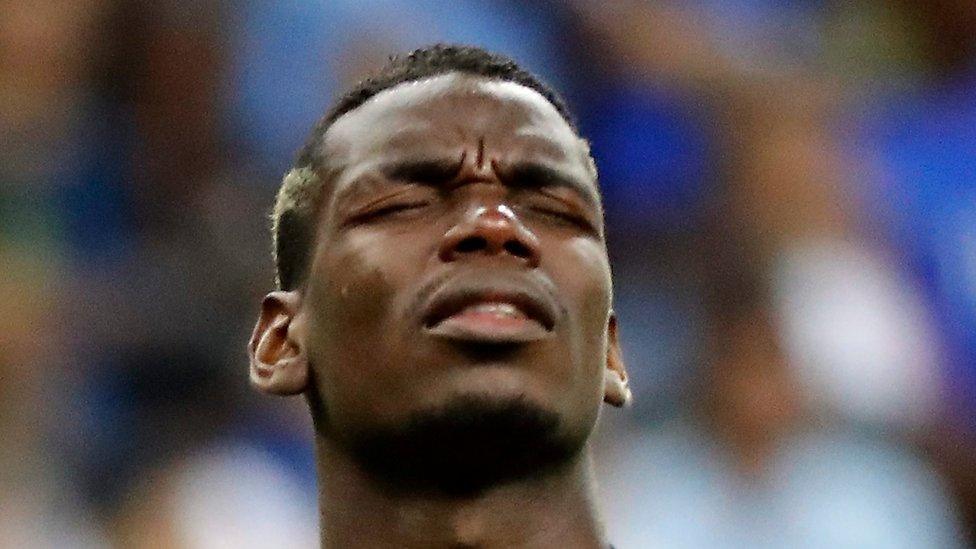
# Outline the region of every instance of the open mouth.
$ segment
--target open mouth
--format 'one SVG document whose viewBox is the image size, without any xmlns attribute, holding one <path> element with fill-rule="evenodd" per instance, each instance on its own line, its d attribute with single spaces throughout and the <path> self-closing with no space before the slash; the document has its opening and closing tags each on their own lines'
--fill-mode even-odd
<svg viewBox="0 0 976 549">
<path fill-rule="evenodd" d="M 424 328 L 432 335 L 456 340 L 504 343 L 528 342 L 548 337 L 555 324 L 555 308 L 550 301 L 527 291 L 515 290 L 460 288 L 438 293 L 432 301 L 424 318 Z"/>
</svg>

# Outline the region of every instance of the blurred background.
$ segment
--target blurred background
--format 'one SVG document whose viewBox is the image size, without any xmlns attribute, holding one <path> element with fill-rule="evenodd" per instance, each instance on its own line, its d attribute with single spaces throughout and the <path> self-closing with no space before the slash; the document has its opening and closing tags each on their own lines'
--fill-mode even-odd
<svg viewBox="0 0 976 549">
<path fill-rule="evenodd" d="M 311 429 L 302 401 L 264 398 L 248 389 L 244 345 L 273 276 L 267 218 L 277 186 L 308 131 L 338 93 L 395 53 L 438 41 L 477 44 L 512 56 L 565 93 L 592 145 L 605 195 L 618 313 L 636 401 L 631 410 L 604 412 L 595 442 L 602 506 L 616 547 L 855 547 L 860 548 L 973 547 L 976 531 L 976 3 L 969 0 L 683 0 L 667 1 L 507 0 L 240 0 L 0 0 L 0 547 L 314 547 L 317 535 Z"/>
</svg>

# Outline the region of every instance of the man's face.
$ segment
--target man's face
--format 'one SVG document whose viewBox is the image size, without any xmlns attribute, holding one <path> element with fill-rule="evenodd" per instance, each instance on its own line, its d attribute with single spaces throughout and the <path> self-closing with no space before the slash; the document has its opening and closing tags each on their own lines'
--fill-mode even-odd
<svg viewBox="0 0 976 549">
<path fill-rule="evenodd" d="M 597 184 L 586 147 L 551 104 L 534 91 L 514 83 L 450 74 L 398 86 L 379 94 L 335 122 L 325 137 L 323 156 L 328 160 L 322 175 L 332 190 L 323 205 L 306 285 L 290 331 L 305 350 L 325 429 L 340 438 L 346 433 L 397 426 L 460 401 L 507 403 L 516 401 L 557 417 L 561 436 L 584 442 L 595 422 L 604 393 L 604 378 L 614 337 L 610 333 L 611 284 Z"/>
</svg>

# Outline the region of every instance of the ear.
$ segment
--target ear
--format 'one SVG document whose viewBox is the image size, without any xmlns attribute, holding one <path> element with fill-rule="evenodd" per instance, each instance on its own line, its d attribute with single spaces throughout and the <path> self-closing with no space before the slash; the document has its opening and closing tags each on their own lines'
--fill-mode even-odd
<svg viewBox="0 0 976 549">
<path fill-rule="evenodd" d="M 620 349 L 616 315 L 611 311 L 608 323 L 608 337 L 607 360 L 606 368 L 604 372 L 604 402 L 617 407 L 630 406 L 632 399 L 632 393 L 628 386 L 628 378 Z"/>
<path fill-rule="evenodd" d="M 251 384 L 263 393 L 281 395 L 293 395 L 301 393 L 307 388 L 309 376 L 307 358 L 303 343 L 296 335 L 296 325 L 294 321 L 299 308 L 300 296 L 297 292 L 276 291 L 267 295 L 262 302 L 261 314 L 248 345 L 250 380 Z"/>
</svg>

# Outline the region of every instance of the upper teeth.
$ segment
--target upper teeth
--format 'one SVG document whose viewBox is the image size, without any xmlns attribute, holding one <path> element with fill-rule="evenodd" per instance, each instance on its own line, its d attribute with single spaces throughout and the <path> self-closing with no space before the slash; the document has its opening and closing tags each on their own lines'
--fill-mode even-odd
<svg viewBox="0 0 976 549">
<path fill-rule="evenodd" d="M 509 303 L 494 302 L 480 303 L 466 309 L 471 312 L 493 314 L 502 316 L 515 317 L 523 316 L 519 308 L 514 305 Z"/>
</svg>

